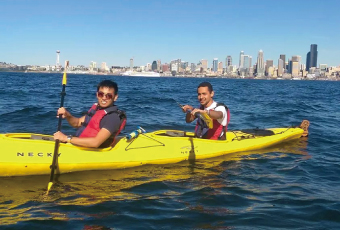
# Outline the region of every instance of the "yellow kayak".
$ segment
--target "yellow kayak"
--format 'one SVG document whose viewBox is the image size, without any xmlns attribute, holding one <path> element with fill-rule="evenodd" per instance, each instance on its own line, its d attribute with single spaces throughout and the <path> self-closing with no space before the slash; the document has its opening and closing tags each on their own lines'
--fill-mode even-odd
<svg viewBox="0 0 340 230">
<path fill-rule="evenodd" d="M 60 143 L 58 161 L 58 167 L 55 173 L 64 173 L 89 170 L 103 170 L 133 167 L 148 164 L 166 164 L 175 163 L 187 160 L 196 160 L 210 158 L 232 153 L 239 152 L 262 149 L 287 141 L 300 138 L 301 136 L 306 135 L 309 123 L 308 121 L 303 121 L 308 123 L 307 127 L 305 126 L 284 128 L 274 128 L 262 130 L 258 129 L 253 129 L 227 132 L 227 140 L 212 140 L 202 139 L 194 137 L 194 133 L 175 130 L 162 130 L 140 134 L 134 138 L 130 139 L 123 137 L 112 147 L 100 149 L 96 148 L 88 148 L 75 146 L 69 143 Z M 52 136 L 40 134 L 22 133 L 9 133 L 5 134 L 0 134 L 0 144 L 2 149 L 0 157 L 0 176 L 19 176 L 45 174 L 50 174 L 50 166 L 52 161 L 55 142 L 53 140 Z"/>
</svg>

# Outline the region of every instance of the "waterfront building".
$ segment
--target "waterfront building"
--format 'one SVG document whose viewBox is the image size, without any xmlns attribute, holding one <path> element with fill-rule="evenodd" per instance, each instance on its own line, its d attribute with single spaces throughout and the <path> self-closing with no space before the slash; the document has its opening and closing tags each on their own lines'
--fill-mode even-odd
<svg viewBox="0 0 340 230">
<path fill-rule="evenodd" d="M 109 67 L 108 69 L 106 62 L 102 62 L 101 65 L 100 71 L 101 70 L 103 72 L 104 72 L 108 71 Z"/>
<path fill-rule="evenodd" d="M 212 70 L 213 72 L 217 72 L 218 68 L 218 58 L 214 58 L 213 61 Z"/>
<path fill-rule="evenodd" d="M 308 72 L 310 68 L 313 67 L 317 67 L 317 57 L 318 53 L 317 48 L 317 44 L 311 44 L 310 50 L 307 54 L 306 63 L 306 69 Z"/>
<path fill-rule="evenodd" d="M 241 76 L 244 76 L 249 75 L 250 71 L 250 69 L 252 66 L 252 57 L 249 55 L 244 55 L 243 53 L 242 58 L 242 66 L 239 70 Z"/>
<path fill-rule="evenodd" d="M 178 64 L 178 63 L 175 63 L 171 64 L 171 68 L 170 66 L 171 72 L 178 72 L 179 67 Z"/>
<path fill-rule="evenodd" d="M 154 61 L 153 60 L 151 68 L 153 72 L 154 71 L 157 71 L 157 63 L 158 62 Z"/>
<path fill-rule="evenodd" d="M 96 62 L 92 61 L 91 60 L 89 67 L 89 71 L 96 71 L 97 69 L 97 67 Z"/>
<path fill-rule="evenodd" d="M 140 66 L 139 69 L 142 73 L 143 72 L 146 70 L 146 66 Z"/>
<path fill-rule="evenodd" d="M 261 50 L 259 50 L 257 60 L 257 76 L 260 77 L 264 76 L 265 68 L 264 64 L 264 60 L 263 51 Z"/>
<path fill-rule="evenodd" d="M 61 70 L 61 66 L 59 62 L 60 51 L 58 49 L 56 52 L 57 55 L 56 60 L 56 71 L 60 71 Z"/>
<path fill-rule="evenodd" d="M 172 72 L 174 71 L 179 72 L 179 71 L 181 67 L 181 61 L 182 63 L 181 59 L 175 59 L 177 60 L 172 60 L 170 63 L 170 68 Z M 175 66 L 176 68 L 176 70 L 172 70 L 174 69 Z M 174 68 L 173 66 L 174 64 Z"/>
<path fill-rule="evenodd" d="M 269 66 L 267 69 L 267 76 L 269 77 L 273 77 L 274 75 L 274 70 L 275 70 L 274 66 Z"/>
<path fill-rule="evenodd" d="M 326 72 L 327 68 L 327 64 L 320 64 L 319 67 L 320 70 L 324 72 Z"/>
<path fill-rule="evenodd" d="M 149 63 L 147 63 L 146 67 L 146 71 L 150 71 L 151 69 L 151 64 Z"/>
<path fill-rule="evenodd" d="M 240 52 L 239 63 L 239 69 L 243 68 L 243 57 L 242 56 L 244 55 L 244 51 L 242 51 Z"/>
<path fill-rule="evenodd" d="M 189 63 L 187 62 L 181 62 L 181 68 L 185 70 L 189 65 Z"/>
<path fill-rule="evenodd" d="M 133 60 L 134 62 L 133 58 L 130 58 L 130 69 L 132 72 L 133 68 Z"/>
<path fill-rule="evenodd" d="M 161 70 L 161 60 L 157 60 L 157 71 L 160 72 Z"/>
<path fill-rule="evenodd" d="M 223 72 L 223 62 L 218 62 L 218 72 L 221 73 Z"/>
<path fill-rule="evenodd" d="M 195 72 L 196 68 L 196 66 L 193 62 L 192 64 L 191 62 L 190 69 L 192 73 Z"/>
<path fill-rule="evenodd" d="M 297 61 L 291 61 L 291 71 L 292 77 L 295 77 L 299 76 L 299 71 L 300 73 L 299 68 L 299 62 Z"/>
<path fill-rule="evenodd" d="M 284 54 L 280 54 L 280 58 L 283 62 L 283 68 L 286 69 L 286 64 L 285 66 L 286 60 L 286 55 Z"/>
<path fill-rule="evenodd" d="M 226 59 L 226 67 L 228 67 L 232 65 L 232 58 L 229 54 Z"/>
<path fill-rule="evenodd" d="M 283 64 L 284 62 L 282 58 L 280 57 L 278 60 L 278 66 L 277 75 L 278 77 L 282 77 L 282 76 L 284 72 L 284 67 L 283 67 L 284 65 Z"/>
<path fill-rule="evenodd" d="M 199 62 L 201 62 L 201 66 L 203 69 L 203 71 L 207 71 L 208 65 L 208 61 L 205 59 L 203 59 Z"/>
<path fill-rule="evenodd" d="M 266 77 L 267 75 L 268 77 L 269 73 L 268 69 L 271 67 L 273 67 L 273 60 L 266 60 L 265 73 Z M 273 75 L 272 73 L 271 76 Z"/>
</svg>

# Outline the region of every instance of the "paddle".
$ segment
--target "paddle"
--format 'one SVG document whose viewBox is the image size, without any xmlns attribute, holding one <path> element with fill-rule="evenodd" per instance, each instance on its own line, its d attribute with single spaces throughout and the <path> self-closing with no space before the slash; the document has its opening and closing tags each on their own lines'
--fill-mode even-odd
<svg viewBox="0 0 340 230">
<path fill-rule="evenodd" d="M 197 118 L 200 117 L 206 124 L 210 129 L 213 128 L 213 122 L 211 118 L 210 118 L 208 114 L 204 113 L 197 113 L 199 112 L 195 113 L 195 117 Z M 179 106 L 179 107 L 183 108 L 183 105 L 178 102 L 177 101 L 173 99 Z M 188 113 L 189 113 L 192 111 L 190 110 L 185 111 Z"/>
<path fill-rule="evenodd" d="M 57 163 L 59 146 L 60 140 L 56 140 L 55 142 L 55 146 L 53 155 L 53 159 L 51 167 L 50 181 L 49 181 L 46 195 L 48 195 L 49 192 L 53 184 L 54 176 L 54 172 L 57 167 Z M 64 98 L 66 94 L 65 89 L 67 82 L 67 75 L 66 71 L 69 64 L 69 62 L 67 61 L 65 61 L 65 67 L 62 82 L 62 86 L 61 99 L 60 108 L 63 107 L 64 103 Z M 57 131 L 61 131 L 62 116 L 61 114 L 60 116 L 59 114 Z"/>
</svg>

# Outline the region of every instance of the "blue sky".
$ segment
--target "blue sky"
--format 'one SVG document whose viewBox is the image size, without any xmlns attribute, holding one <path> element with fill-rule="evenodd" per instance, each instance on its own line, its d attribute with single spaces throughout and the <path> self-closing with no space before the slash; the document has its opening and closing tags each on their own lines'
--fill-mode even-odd
<svg viewBox="0 0 340 230">
<path fill-rule="evenodd" d="M 257 0 L 147 0 L 101 0 L 97 1 L 79 0 L 0 0 L 0 61 L 8 62 L 20 65 L 29 64 L 44 65 L 56 63 L 56 50 L 60 50 L 60 61 L 69 60 L 71 65 L 89 65 L 90 61 L 105 62 L 110 66 L 115 65 L 128 66 L 130 57 L 134 57 L 134 65 L 143 65 L 159 59 L 164 63 L 179 58 L 185 61 L 196 63 L 202 59 L 207 59 L 210 66 L 214 57 L 224 62 L 227 55 L 232 55 L 234 65 L 238 65 L 240 50 L 253 57 L 253 65 L 256 60 L 258 50 L 263 49 L 265 59 L 273 59 L 276 66 L 280 53 L 287 56 L 300 55 L 304 64 L 311 44 L 318 44 L 318 64 L 340 65 L 340 1 L 336 0 L 285 0 L 281 1 Z"/>
</svg>

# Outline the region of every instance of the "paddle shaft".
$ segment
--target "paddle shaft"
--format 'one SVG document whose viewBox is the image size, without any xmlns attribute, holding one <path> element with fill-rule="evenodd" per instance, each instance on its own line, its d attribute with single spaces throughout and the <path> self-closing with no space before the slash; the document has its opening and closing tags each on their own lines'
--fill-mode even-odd
<svg viewBox="0 0 340 230">
<path fill-rule="evenodd" d="M 56 168 L 56 164 L 57 160 L 59 154 L 58 153 L 60 140 L 56 140 L 55 142 L 55 146 L 54 150 L 53 159 L 51 167 L 50 182 L 53 182 L 54 174 Z M 60 108 L 63 107 L 64 103 L 64 99 L 65 95 L 66 95 L 65 90 L 66 85 L 64 84 L 63 83 L 61 95 L 61 99 Z M 59 131 L 61 130 L 62 116 L 63 115 L 59 115 L 57 131 Z"/>
</svg>

